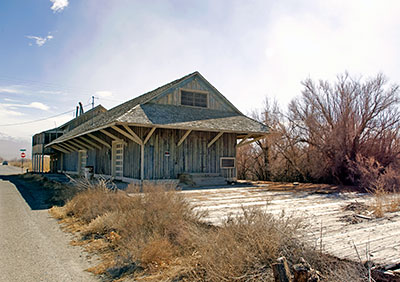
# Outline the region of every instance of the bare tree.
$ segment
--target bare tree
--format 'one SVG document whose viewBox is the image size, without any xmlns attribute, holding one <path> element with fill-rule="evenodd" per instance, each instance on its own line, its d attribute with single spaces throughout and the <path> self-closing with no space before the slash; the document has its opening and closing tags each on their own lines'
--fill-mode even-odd
<svg viewBox="0 0 400 282">
<path fill-rule="evenodd" d="M 267 138 L 257 141 L 253 144 L 239 148 L 237 157 L 238 169 L 238 177 L 242 179 L 264 180 L 283 181 L 304 180 L 303 173 L 300 169 L 301 158 L 298 156 L 304 153 L 298 149 L 298 145 L 292 135 L 293 127 L 288 127 L 285 117 L 276 101 L 266 98 L 262 109 L 254 110 L 251 114 L 253 118 L 269 126 L 269 133 Z"/>
<path fill-rule="evenodd" d="M 314 82 L 310 79 L 303 81 L 304 89 L 301 97 L 292 101 L 289 106 L 288 118 L 290 123 L 295 127 L 292 137 L 303 144 L 302 150 L 307 153 L 308 158 L 307 167 L 312 178 L 345 183 L 351 182 L 349 165 L 356 160 L 356 156 L 373 157 L 385 167 L 398 160 L 400 149 L 399 139 L 400 119 L 398 108 L 399 104 L 399 87 L 395 85 L 390 87 L 385 87 L 386 81 L 385 77 L 380 74 L 374 78 L 363 81 L 352 79 L 347 73 L 338 77 L 338 81 L 332 85 L 325 81 Z"/>
</svg>

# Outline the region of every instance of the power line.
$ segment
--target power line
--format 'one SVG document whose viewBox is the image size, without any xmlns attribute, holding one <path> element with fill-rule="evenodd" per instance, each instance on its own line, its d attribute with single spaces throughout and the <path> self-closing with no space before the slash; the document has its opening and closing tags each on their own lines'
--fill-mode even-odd
<svg viewBox="0 0 400 282">
<path fill-rule="evenodd" d="M 4 81 L 10 83 L 19 83 L 39 86 L 47 90 L 60 91 L 68 91 L 84 93 L 90 93 L 92 96 L 94 92 L 98 92 L 94 89 L 83 88 L 81 87 L 64 85 L 59 83 L 53 83 L 41 81 L 16 78 L 0 76 L 0 81 Z M 113 89 L 117 91 L 119 90 L 117 89 Z M 24 86 L 26 85 L 22 85 L 20 86 Z"/>
<path fill-rule="evenodd" d="M 4 81 L 10 83 L 22 83 L 32 85 L 40 86 L 49 89 L 65 90 L 70 91 L 89 92 L 91 93 L 96 91 L 93 89 L 87 89 L 79 87 L 65 85 L 54 83 L 45 82 L 33 80 L 6 77 L 0 76 L 0 81 Z"/>
<path fill-rule="evenodd" d="M 114 99 L 105 98 L 101 97 L 95 97 L 95 99 L 108 101 L 117 102 L 125 102 L 124 100 Z"/>
<path fill-rule="evenodd" d="M 74 110 L 70 110 L 65 112 L 52 116 L 35 120 L 23 122 L 10 124 L 1 124 L 0 126 L 4 126 L 2 127 L 9 126 L 14 126 L 23 125 L 27 124 L 34 123 L 47 120 L 53 118 L 64 115 L 69 113 L 73 113 L 76 111 Z M 85 105 L 83 106 L 85 107 L 91 105 L 89 104 Z"/>
</svg>

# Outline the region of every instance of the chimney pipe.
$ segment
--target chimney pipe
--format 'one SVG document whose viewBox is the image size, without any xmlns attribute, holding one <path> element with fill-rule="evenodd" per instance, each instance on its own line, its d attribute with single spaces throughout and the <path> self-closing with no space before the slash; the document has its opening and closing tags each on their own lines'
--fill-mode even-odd
<svg viewBox="0 0 400 282">
<path fill-rule="evenodd" d="M 79 108 L 80 107 L 76 106 L 76 113 L 75 117 L 77 118 L 79 113 Z"/>
<path fill-rule="evenodd" d="M 81 102 L 79 102 L 79 105 L 80 111 L 79 115 L 82 115 L 84 112 L 83 106 Z"/>
</svg>

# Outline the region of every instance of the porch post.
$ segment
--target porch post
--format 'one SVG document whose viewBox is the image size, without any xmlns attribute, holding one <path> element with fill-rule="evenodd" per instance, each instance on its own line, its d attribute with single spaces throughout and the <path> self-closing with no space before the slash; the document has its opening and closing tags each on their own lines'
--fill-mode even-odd
<svg viewBox="0 0 400 282">
<path fill-rule="evenodd" d="M 144 142 L 142 142 L 141 147 L 141 170 L 140 175 L 142 183 L 144 179 L 144 146 L 145 146 Z"/>
</svg>

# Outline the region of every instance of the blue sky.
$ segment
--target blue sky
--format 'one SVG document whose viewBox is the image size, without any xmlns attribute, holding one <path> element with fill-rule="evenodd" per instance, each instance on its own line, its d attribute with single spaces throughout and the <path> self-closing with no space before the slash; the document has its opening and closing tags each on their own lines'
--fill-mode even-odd
<svg viewBox="0 0 400 282">
<path fill-rule="evenodd" d="M 0 8 L 0 136 L 8 136 L 29 140 L 32 134 L 59 125 L 72 117 L 74 109 L 79 101 L 87 105 L 92 95 L 96 96 L 96 104 L 100 103 L 109 108 L 196 70 L 200 72 L 235 105 L 245 113 L 261 106 L 266 96 L 275 97 L 283 106 L 302 92 L 301 81 L 307 78 L 333 80 L 337 74 L 347 71 L 354 75 L 372 76 L 380 72 L 386 73 L 391 83 L 400 83 L 400 21 L 398 17 L 399 1 L 371 1 L 367 0 L 341 1 L 238 1 L 204 0 L 200 1 L 68 0 L 1 0 Z M 67 114 L 39 122 L 15 126 L 4 125 L 29 121 L 56 115 L 68 111 Z"/>
</svg>

